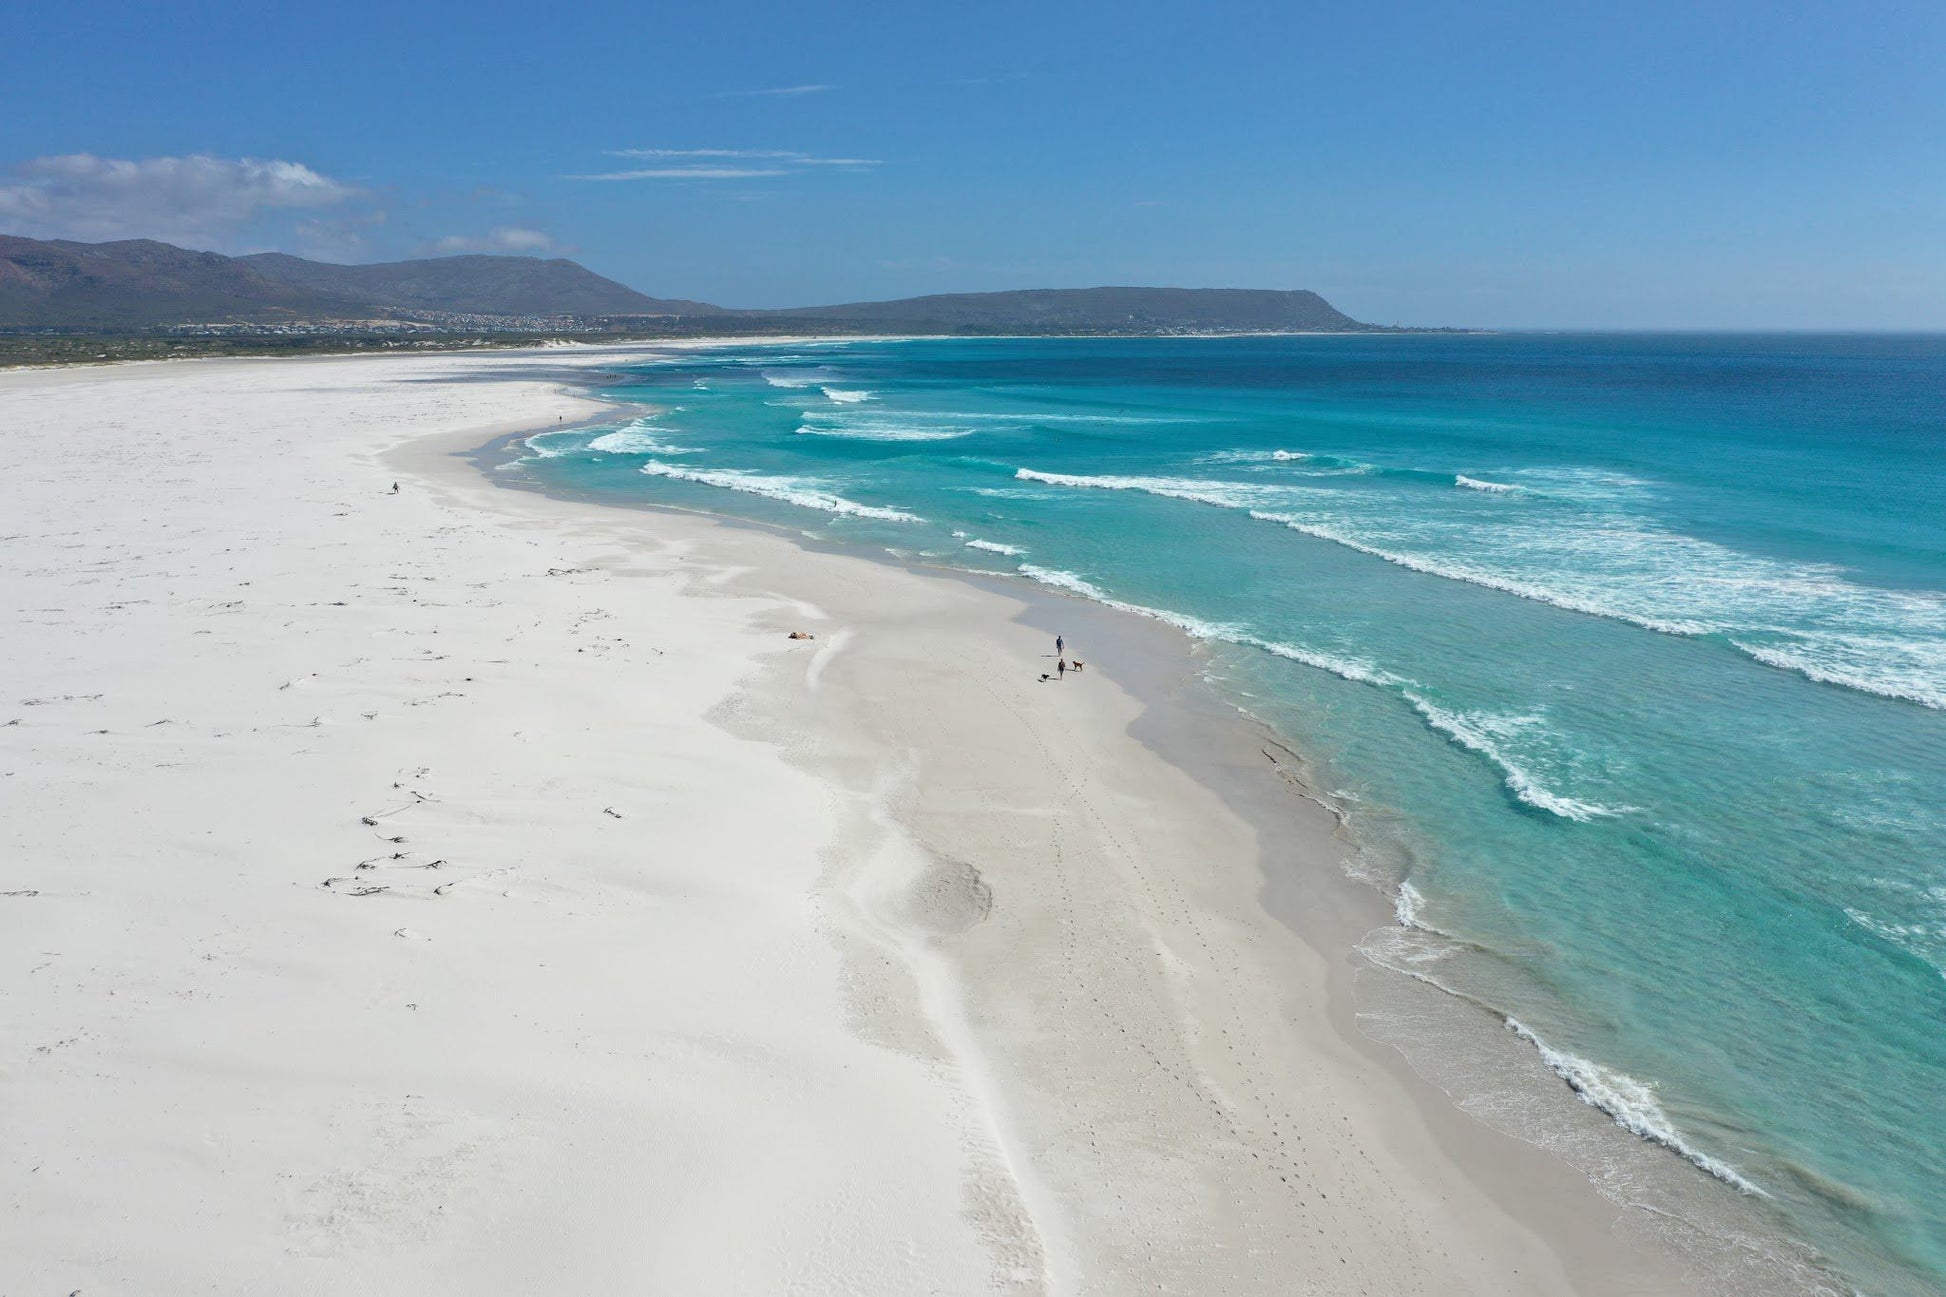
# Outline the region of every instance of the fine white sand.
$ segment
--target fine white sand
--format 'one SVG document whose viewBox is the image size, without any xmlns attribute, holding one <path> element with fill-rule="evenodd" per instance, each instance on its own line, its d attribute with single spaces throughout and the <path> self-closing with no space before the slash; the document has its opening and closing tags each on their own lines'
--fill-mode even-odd
<svg viewBox="0 0 1946 1297">
<path fill-rule="evenodd" d="M 1046 635 L 1017 620 L 1029 596 L 800 547 L 759 530 L 508 491 L 452 451 L 599 413 L 544 370 L 598 354 L 196 362 L 0 374 L 0 1231 L 0 1293 L 1546 1293 L 1617 1290 L 1585 1263 L 1609 1227 L 1594 1196 L 1579 1235 L 1477 1188 L 1408 1086 L 1331 1024 L 1328 963 L 1262 912 L 1258 829 L 1129 733 L 1143 712 L 1097 630 L 1085 678 L 1042 686 Z"/>
</svg>

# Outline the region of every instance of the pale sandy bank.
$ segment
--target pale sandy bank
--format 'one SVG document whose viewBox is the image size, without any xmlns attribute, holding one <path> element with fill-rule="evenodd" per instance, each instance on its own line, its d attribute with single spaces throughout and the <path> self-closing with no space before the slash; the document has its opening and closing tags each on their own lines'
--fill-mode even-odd
<svg viewBox="0 0 1946 1297">
<path fill-rule="evenodd" d="M 1187 686 L 1191 664 L 1174 633 L 1076 609 L 1093 669 L 1081 680 L 1041 686 L 1047 634 L 1021 618 L 1035 596 L 826 553 L 700 518 L 605 508 L 498 488 L 453 450 L 596 413 L 546 369 L 599 356 L 490 355 L 184 363 L 0 375 L 0 836 L 0 1293 L 1523 1293 L 1673 1291 L 1674 1272 L 1613 1236 L 1613 1212 L 1566 1167 L 1447 1111 L 1344 1030 L 1344 960 L 1304 945 L 1263 909 L 1265 827 L 1140 740 L 1141 694 Z M 1329 823 L 1290 797 L 1279 846 L 1331 871 Z"/>
</svg>

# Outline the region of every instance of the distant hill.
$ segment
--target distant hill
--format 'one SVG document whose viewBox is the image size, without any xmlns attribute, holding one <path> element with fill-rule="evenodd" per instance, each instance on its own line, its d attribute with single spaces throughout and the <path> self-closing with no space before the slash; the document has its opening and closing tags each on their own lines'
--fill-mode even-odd
<svg viewBox="0 0 1946 1297">
<path fill-rule="evenodd" d="M 570 260 L 508 256 L 466 255 L 378 264 L 344 265 L 311 261 L 277 252 L 238 257 L 239 263 L 278 283 L 349 300 L 402 309 L 498 315 L 685 315 L 718 313 L 720 309 L 703 303 L 652 298 L 592 272 Z"/>
<path fill-rule="evenodd" d="M 269 324 L 366 320 L 400 310 L 503 316 L 656 316 L 710 314 L 719 310 L 706 304 L 655 299 L 604 278 L 569 260 L 505 256 L 464 256 L 357 266 L 329 264 L 273 253 L 233 258 L 143 239 L 94 244 L 0 235 L 0 327 L 43 327 L 116 331 L 160 325 L 223 323 Z"/>
<path fill-rule="evenodd" d="M 649 297 L 565 259 L 470 255 L 366 265 L 338 265 L 273 252 L 235 258 L 144 240 L 91 244 L 0 235 L 0 328 L 120 332 L 179 325 L 357 327 L 403 315 L 434 332 L 487 328 L 514 333 L 552 328 L 557 317 L 574 317 L 576 333 L 706 333 L 1121 334 L 1371 330 L 1309 291 L 1114 287 L 955 294 L 771 311 L 728 310 L 700 302 Z M 496 323 L 446 317 L 496 316 Z"/>
<path fill-rule="evenodd" d="M 1029 290 L 928 296 L 908 299 L 767 312 L 770 316 L 915 332 L 1136 333 L 1171 331 L 1206 332 L 1310 331 L 1364 330 L 1374 328 L 1349 318 L 1312 291 L 1105 287 L 1085 289 Z"/>
<path fill-rule="evenodd" d="M 92 244 L 62 240 L 44 241 L 0 235 L 0 325 L 118 330 L 166 322 L 239 318 L 263 322 L 301 318 L 347 318 L 357 313 L 347 302 L 306 289 L 267 280 L 237 260 L 212 253 L 193 252 L 148 239 Z"/>
</svg>

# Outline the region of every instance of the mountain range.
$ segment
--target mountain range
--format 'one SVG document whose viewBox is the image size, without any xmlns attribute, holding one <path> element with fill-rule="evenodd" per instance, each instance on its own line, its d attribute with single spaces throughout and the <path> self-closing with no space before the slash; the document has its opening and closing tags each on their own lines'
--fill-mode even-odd
<svg viewBox="0 0 1946 1297">
<path fill-rule="evenodd" d="M 612 332 L 645 331 L 1000 333 L 1090 333 L 1350 331 L 1370 330 L 1309 291 L 1109 287 L 958 294 L 780 310 L 736 310 L 693 301 L 650 297 L 562 258 L 468 255 L 364 265 L 339 265 L 272 252 L 232 258 L 144 239 L 93 244 L 0 235 L 0 329 L 113 333 L 191 325 L 260 326 L 341 324 L 349 329 L 398 318 L 438 327 L 543 330 L 564 317 Z"/>
</svg>

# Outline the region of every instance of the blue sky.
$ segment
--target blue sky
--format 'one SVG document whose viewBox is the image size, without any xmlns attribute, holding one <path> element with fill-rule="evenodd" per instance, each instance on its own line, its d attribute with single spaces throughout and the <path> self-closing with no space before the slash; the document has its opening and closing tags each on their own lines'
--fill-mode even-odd
<svg viewBox="0 0 1946 1297">
<path fill-rule="evenodd" d="M 10 5 L 0 49 L 0 231 L 92 239 L 146 235 L 230 252 L 276 248 L 333 260 L 380 260 L 466 249 L 564 254 L 647 292 L 743 306 L 790 305 L 935 292 L 1117 283 L 1315 288 L 1354 316 L 1379 322 L 1524 327 L 1946 328 L 1946 3 L 1495 4 L 904 4 L 232 5 Z"/>
</svg>

